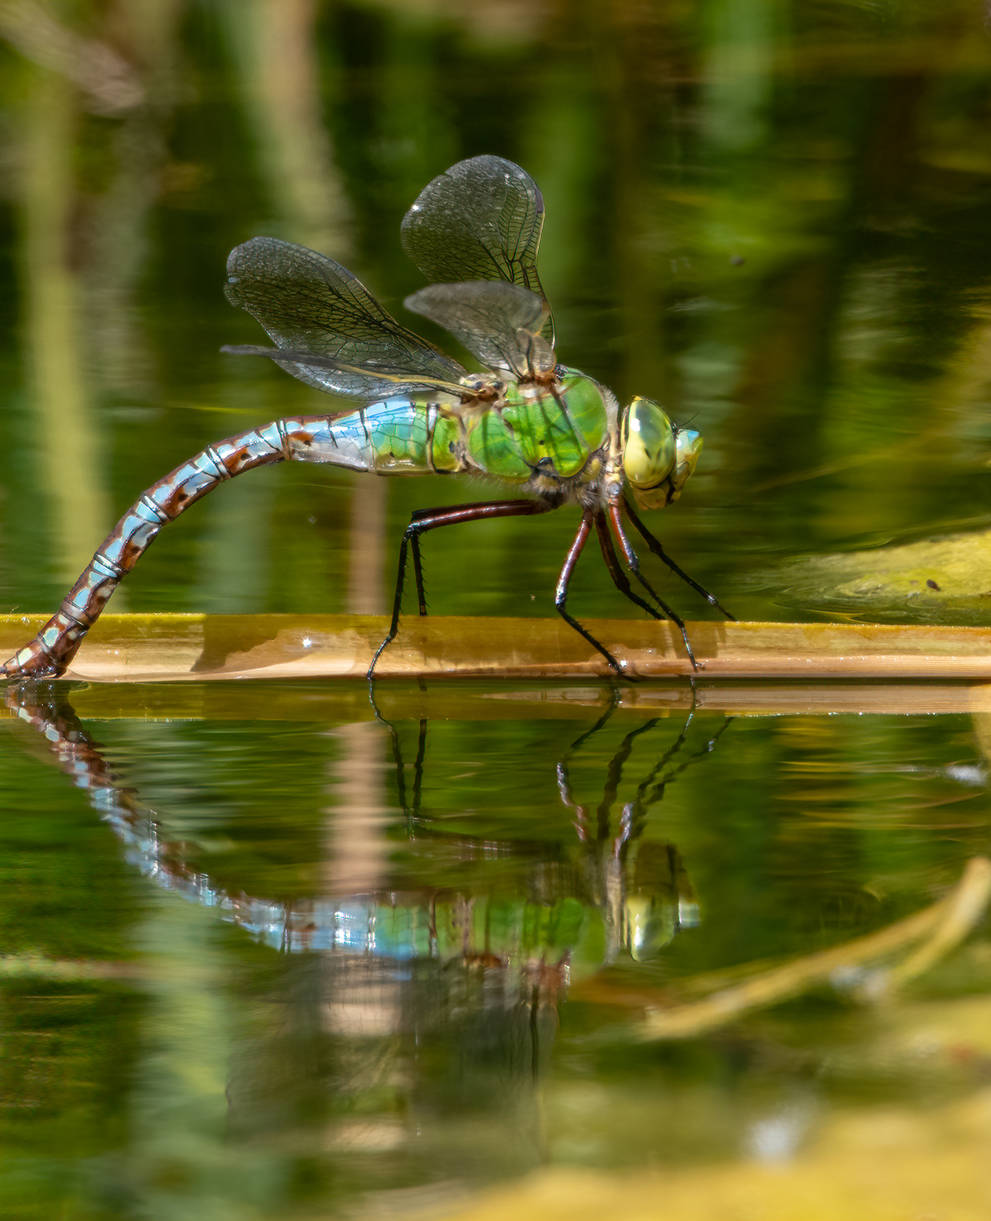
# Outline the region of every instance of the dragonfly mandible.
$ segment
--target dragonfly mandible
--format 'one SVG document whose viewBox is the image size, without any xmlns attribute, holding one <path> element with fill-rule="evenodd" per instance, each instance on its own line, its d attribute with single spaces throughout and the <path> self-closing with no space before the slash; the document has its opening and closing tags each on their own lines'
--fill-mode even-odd
<svg viewBox="0 0 991 1221">
<path fill-rule="evenodd" d="M 478 360 L 485 372 L 471 372 L 394 319 L 351 272 L 327 256 L 279 239 L 255 236 L 228 256 L 226 296 L 262 324 L 275 346 L 230 346 L 225 352 L 265 356 L 312 388 L 364 401 L 357 411 L 280 419 L 209 446 L 143 492 L 104 540 L 52 619 L 0 669 L 7 678 L 49 678 L 63 673 L 119 583 L 166 524 L 222 482 L 253 468 L 286 460 L 323 463 L 384 475 L 424 473 L 484 475 L 517 491 L 514 498 L 415 511 L 401 539 L 391 621 L 366 673 L 371 678 L 381 654 L 398 632 L 408 560 L 412 560 L 420 614 L 427 614 L 419 538 L 431 529 L 474 520 L 540 514 L 570 503 L 580 508 L 579 524 L 560 571 L 554 598 L 557 611 L 622 676 L 625 666 L 567 610 L 569 583 L 580 554 L 594 530 L 611 580 L 623 595 L 657 620 L 669 618 L 680 630 L 692 668 L 698 668 L 684 622 L 647 581 L 628 533 L 629 523 L 656 557 L 729 619 L 734 617 L 668 556 L 636 510 L 663 508 L 677 498 L 700 457 L 700 434 L 674 424 L 658 403 L 638 396 L 623 409 L 607 386 L 556 360 L 553 322 L 536 266 L 545 206 L 535 181 L 518 164 L 485 154 L 459 162 L 429 183 L 406 214 L 401 231 L 404 248 L 430 284 L 405 301 L 407 308 L 441 326 Z"/>
</svg>

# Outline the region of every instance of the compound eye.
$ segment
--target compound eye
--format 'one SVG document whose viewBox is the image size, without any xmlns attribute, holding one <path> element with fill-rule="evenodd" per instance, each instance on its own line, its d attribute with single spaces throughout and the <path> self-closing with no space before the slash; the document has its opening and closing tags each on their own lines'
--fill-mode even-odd
<svg viewBox="0 0 991 1221">
<path fill-rule="evenodd" d="M 677 457 L 675 431 L 669 418 L 659 405 L 652 401 L 637 397 L 630 405 L 624 418 L 623 433 L 624 450 L 623 457 L 624 473 L 635 491 L 649 491 L 665 481 L 671 473 Z"/>
<path fill-rule="evenodd" d="M 676 427 L 676 458 L 675 467 L 671 475 L 672 499 L 677 498 L 689 477 L 694 473 L 702 447 L 702 439 L 699 433 L 694 430 Z"/>
</svg>

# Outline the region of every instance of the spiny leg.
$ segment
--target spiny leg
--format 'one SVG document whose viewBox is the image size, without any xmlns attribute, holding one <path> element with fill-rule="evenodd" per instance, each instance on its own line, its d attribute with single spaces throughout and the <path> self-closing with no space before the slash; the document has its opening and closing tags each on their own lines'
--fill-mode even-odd
<svg viewBox="0 0 991 1221">
<path fill-rule="evenodd" d="M 373 679 L 375 667 L 382 653 L 395 637 L 398 631 L 406 570 L 408 549 L 412 549 L 420 613 L 426 614 L 418 536 L 426 531 L 459 523 L 493 518 L 534 515 L 551 510 L 555 505 L 549 502 L 525 500 L 509 500 L 414 511 L 403 535 L 400 547 L 391 621 L 388 633 L 376 650 L 366 674 L 369 681 Z"/>
<path fill-rule="evenodd" d="M 393 723 L 385 720 L 375 707 L 375 714 L 390 733 L 393 757 L 396 773 L 397 794 L 400 805 L 406 817 L 407 833 L 410 840 L 415 838 L 417 828 L 421 821 L 422 784 L 428 721 L 424 716 L 419 719 L 417 751 L 413 768 L 412 796 L 407 790 L 406 769 L 398 730 Z M 374 697 L 372 703 L 374 708 Z"/>
<path fill-rule="evenodd" d="M 570 745 L 561 763 L 566 766 L 571 757 L 583 747 L 587 741 L 595 735 L 606 725 L 622 702 L 621 690 L 613 685 L 611 689 L 609 702 L 604 711 L 592 726 L 581 733 Z"/>
<path fill-rule="evenodd" d="M 688 767 L 714 750 L 719 738 L 734 718 L 728 717 L 719 729 L 700 749 L 685 757 L 680 762 L 668 768 L 668 764 L 680 753 L 685 744 L 696 713 L 697 703 L 694 682 L 692 688 L 692 703 L 686 718 L 676 739 L 661 756 L 649 774 L 638 786 L 635 798 L 629 805 L 630 815 L 624 831 L 629 831 L 628 838 L 635 838 L 643 827 L 650 807 L 663 797 L 667 784 L 682 774 Z M 649 724 L 657 724 L 658 717 Z"/>
<path fill-rule="evenodd" d="M 412 556 L 415 581 L 418 603 L 418 611 L 421 616 L 426 616 L 428 612 L 427 608 L 422 563 L 418 534 L 414 534 L 410 540 L 410 548 Z"/>
<path fill-rule="evenodd" d="M 638 786 L 635 799 L 631 804 L 635 813 L 631 820 L 631 826 L 640 825 L 645 821 L 648 807 L 663 795 L 666 784 L 692 762 L 696 756 L 691 756 L 678 767 L 658 780 L 670 760 L 680 752 L 686 740 L 695 715 L 696 707 L 696 693 L 693 685 L 692 694 L 692 704 L 676 739 L 661 756 L 649 773 Z M 653 723 L 657 723 L 657 717 Z"/>
<path fill-rule="evenodd" d="M 586 842 L 589 837 L 589 832 L 586 806 L 575 801 L 572 795 L 569 767 L 569 762 L 574 754 L 609 721 L 621 701 L 620 691 L 612 684 L 610 701 L 604 712 L 590 728 L 585 730 L 570 746 L 565 754 L 556 764 L 556 776 L 559 795 L 563 804 L 574 810 L 576 815 L 573 823 L 580 842 Z"/>
<path fill-rule="evenodd" d="M 595 514 L 595 524 L 603 557 L 612 580 L 621 593 L 658 621 L 666 617 L 642 598 L 633 590 L 617 558 L 604 514 L 600 512 Z"/>
<path fill-rule="evenodd" d="M 629 504 L 624 502 L 623 506 L 633 524 L 646 542 L 650 551 L 655 555 L 672 571 L 729 620 L 736 621 L 736 617 L 726 610 L 714 595 L 708 591 L 668 556 L 659 540 L 655 537 Z"/>
<path fill-rule="evenodd" d="M 577 561 L 585 545 L 590 531 L 593 514 L 593 510 L 585 510 L 578 529 L 567 554 L 559 576 L 555 596 L 555 606 L 562 618 L 603 656 L 615 672 L 622 676 L 624 672 L 622 667 L 608 650 L 582 625 L 566 611 L 566 603 L 569 583 Z"/>
<path fill-rule="evenodd" d="M 682 762 L 655 781 L 654 777 L 659 769 L 655 769 L 648 781 L 652 786 L 643 799 L 645 804 L 649 805 L 663 796 L 666 785 L 676 778 L 696 761 L 703 758 L 715 750 L 719 739 L 733 721 L 735 717 L 726 717 L 718 730 L 704 743 L 702 747 L 685 758 Z M 662 764 L 669 760 L 673 752 L 669 751 L 661 763 Z"/>
<path fill-rule="evenodd" d="M 623 528 L 618 504 L 613 503 L 609 508 L 610 519 L 628 566 L 641 585 L 656 602 L 665 616 L 673 622 L 680 632 L 693 670 L 699 669 L 687 632 L 684 621 L 680 617 L 654 590 L 640 571 L 639 558 L 629 541 Z"/>
<path fill-rule="evenodd" d="M 609 833 L 612 813 L 618 794 L 624 767 L 630 758 L 635 740 L 641 734 L 647 732 L 659 723 L 660 717 L 654 717 L 625 735 L 619 747 L 611 759 L 606 774 L 606 780 L 601 801 L 598 808 L 598 823 L 600 839 L 605 839 Z M 624 815 L 621 820 L 621 829 L 613 844 L 614 855 L 619 855 L 621 849 L 629 838 L 629 829 L 632 825 L 629 816 L 629 805 L 623 805 Z"/>
</svg>

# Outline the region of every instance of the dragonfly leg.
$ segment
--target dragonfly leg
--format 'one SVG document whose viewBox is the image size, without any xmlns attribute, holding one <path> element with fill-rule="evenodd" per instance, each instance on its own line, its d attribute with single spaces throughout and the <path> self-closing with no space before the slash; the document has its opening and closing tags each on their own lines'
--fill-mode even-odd
<svg viewBox="0 0 991 1221">
<path fill-rule="evenodd" d="M 717 731 L 697 750 L 663 774 L 659 774 L 684 743 L 694 712 L 694 706 L 674 747 L 668 750 L 638 790 L 638 800 L 642 799 L 646 807 L 662 797 L 667 784 L 678 777 L 683 771 L 697 760 L 703 758 L 715 749 L 719 739 L 733 721 L 734 717 L 726 717 Z"/>
<path fill-rule="evenodd" d="M 380 656 L 398 632 L 408 553 L 412 552 L 415 578 L 421 615 L 426 613 L 419 542 L 419 536 L 426 531 L 459 523 L 492 518 L 533 515 L 549 511 L 557 505 L 550 502 L 531 500 L 510 500 L 489 502 L 414 511 L 403 535 L 400 547 L 391 621 L 388 633 L 376 650 L 366 674 L 371 681 Z"/>
<path fill-rule="evenodd" d="M 560 573 L 555 594 L 555 607 L 562 618 L 604 657 L 616 674 L 622 676 L 624 672 L 623 667 L 603 645 L 581 624 L 566 610 L 566 602 L 569 583 L 578 559 L 584 547 L 589 535 L 594 514 L 592 510 L 585 510 L 578 529 L 569 549 Z"/>
<path fill-rule="evenodd" d="M 412 798 L 407 794 L 406 767 L 403 756 L 399 733 L 395 725 L 382 715 L 375 701 L 373 684 L 369 682 L 369 699 L 375 718 L 390 732 L 393 760 L 396 771 L 397 794 L 400 806 L 406 815 L 408 838 L 415 839 L 417 828 L 421 821 L 422 786 L 428 722 L 424 716 L 419 719 L 419 727 L 417 753 L 413 769 L 413 783 Z"/>
<path fill-rule="evenodd" d="M 420 546 L 418 534 L 413 534 L 410 539 L 410 544 L 418 602 L 418 608 L 420 616 L 426 616 L 428 612 L 427 608 Z"/>
<path fill-rule="evenodd" d="M 604 514 L 596 513 L 595 520 L 601 551 L 611 578 L 621 593 L 654 618 L 659 620 L 666 617 L 637 594 L 632 588 L 618 561 Z"/>
<path fill-rule="evenodd" d="M 655 601 L 667 618 L 671 620 L 680 631 L 692 669 L 697 671 L 699 667 L 692 648 L 684 621 L 656 592 L 648 582 L 640 570 L 639 558 L 629 541 L 623 528 L 618 504 L 612 504 L 609 509 L 610 519 L 629 568 L 641 585 Z"/>
<path fill-rule="evenodd" d="M 736 617 L 724 608 L 715 596 L 696 581 L 668 556 L 659 540 L 654 536 L 629 503 L 624 503 L 624 508 L 633 524 L 646 542 L 650 551 L 655 555 L 672 571 L 729 620 L 736 621 Z"/>
</svg>

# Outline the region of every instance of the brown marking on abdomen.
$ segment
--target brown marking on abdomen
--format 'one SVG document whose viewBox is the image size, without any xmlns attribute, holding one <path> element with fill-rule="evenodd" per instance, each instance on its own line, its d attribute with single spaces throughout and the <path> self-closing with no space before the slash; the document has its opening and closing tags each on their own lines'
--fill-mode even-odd
<svg viewBox="0 0 991 1221">
<path fill-rule="evenodd" d="M 181 513 L 189 501 L 189 496 L 184 487 L 180 485 L 161 505 L 162 510 L 172 520 Z"/>
<path fill-rule="evenodd" d="M 223 459 L 223 464 L 228 473 L 232 477 L 239 473 L 249 453 L 247 446 L 241 446 Z"/>
</svg>

